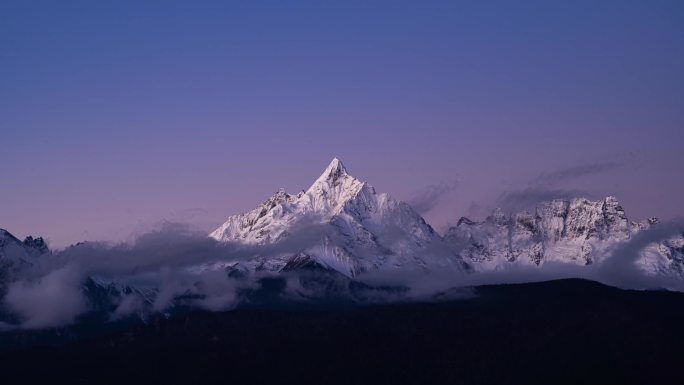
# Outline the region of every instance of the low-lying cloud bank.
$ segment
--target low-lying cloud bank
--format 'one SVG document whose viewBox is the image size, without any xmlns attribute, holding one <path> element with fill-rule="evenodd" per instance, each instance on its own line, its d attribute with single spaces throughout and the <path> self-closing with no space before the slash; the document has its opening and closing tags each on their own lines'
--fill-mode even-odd
<svg viewBox="0 0 684 385">
<path fill-rule="evenodd" d="M 7 305 L 24 320 L 21 326 L 30 329 L 64 325 L 72 323 L 77 316 L 88 309 L 81 288 L 82 275 L 75 266 L 69 265 L 57 269 L 34 281 L 22 280 L 12 283 L 9 287 L 4 300 Z"/>
<path fill-rule="evenodd" d="M 142 235 L 132 244 L 89 243 L 77 245 L 41 258 L 31 267 L 17 271 L 7 286 L 2 303 L 11 316 L 11 322 L 0 322 L 0 332 L 18 328 L 37 329 L 69 325 L 96 308 L 94 283 L 102 288 L 113 287 L 119 290 L 107 312 L 108 320 L 115 321 L 131 315 L 169 311 L 182 296 L 184 305 L 214 311 L 225 311 L 238 306 L 244 299 L 243 292 L 262 289 L 261 279 L 277 275 L 287 282 L 281 294 L 286 299 L 301 299 L 316 295 L 317 286 L 303 287 L 301 277 L 321 274 L 317 279 L 332 279 L 327 273 L 314 271 L 278 273 L 258 272 L 243 276 L 232 276 L 225 271 L 235 263 L 247 261 L 256 256 L 294 255 L 326 236 L 326 228 L 315 221 L 302 221 L 282 241 L 264 246 L 248 246 L 218 242 L 184 225 L 167 223 L 159 229 Z M 663 288 L 684 291 L 684 281 L 670 277 L 645 275 L 634 263 L 643 249 L 650 244 L 684 232 L 684 220 L 677 220 L 659 224 L 637 234 L 629 241 L 615 245 L 604 262 L 586 266 L 547 262 L 541 267 L 522 267 L 515 264 L 494 272 L 444 271 L 420 271 L 401 269 L 372 271 L 357 276 L 357 281 L 370 287 L 403 287 L 403 291 L 374 291 L 368 301 L 429 300 L 437 294 L 456 287 L 466 287 L 488 284 L 529 282 L 565 278 L 585 278 L 624 288 L 643 289 Z"/>
<path fill-rule="evenodd" d="M 131 244 L 83 243 L 49 255 L 41 256 L 32 266 L 11 272 L 2 303 L 20 325 L 0 323 L 0 330 L 11 330 L 18 326 L 28 329 L 37 329 L 70 325 L 81 315 L 93 309 L 92 282 L 104 288 L 111 287 L 121 292 L 114 299 L 117 303 L 109 318 L 115 320 L 143 311 L 146 307 L 155 312 L 163 312 L 174 305 L 174 299 L 186 295 L 191 306 L 214 311 L 229 310 L 239 303 L 238 291 L 255 287 L 266 273 L 237 278 L 231 277 L 224 270 L 231 265 L 261 255 L 295 254 L 321 237 L 323 229 L 312 221 L 303 221 L 294 228 L 294 235 L 272 245 L 260 246 L 249 246 L 218 242 L 183 224 L 165 223 L 160 229 L 141 235 Z"/>
</svg>

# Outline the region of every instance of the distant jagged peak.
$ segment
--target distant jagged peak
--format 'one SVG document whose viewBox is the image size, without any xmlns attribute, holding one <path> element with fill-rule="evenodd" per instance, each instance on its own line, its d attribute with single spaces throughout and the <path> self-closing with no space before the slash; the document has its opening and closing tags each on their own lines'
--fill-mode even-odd
<svg viewBox="0 0 684 385">
<path fill-rule="evenodd" d="M 461 216 L 457 222 L 456 226 L 467 225 L 465 226 L 470 226 L 478 224 L 479 222 L 474 221 L 464 216 Z"/>
<path fill-rule="evenodd" d="M 373 189 L 368 187 L 366 183 L 350 175 L 344 165 L 338 158 L 334 158 L 321 175 L 311 186 L 305 193 L 311 201 L 314 211 L 321 212 L 328 212 L 334 214 L 339 213 L 347 202 L 356 197 L 360 191 L 366 187 L 371 193 L 375 193 Z"/>
<path fill-rule="evenodd" d="M 23 242 L 23 244 L 27 247 L 34 249 L 42 253 L 48 252 L 48 248 L 47 244 L 43 238 L 41 237 L 34 238 L 31 236 L 27 236 Z"/>
<path fill-rule="evenodd" d="M 0 228 L 0 239 L 8 238 L 12 238 L 16 239 L 10 232 L 4 229 Z"/>
<path fill-rule="evenodd" d="M 475 226 L 486 225 L 494 225 L 502 227 L 514 227 L 520 222 L 526 227 L 532 226 L 544 232 L 556 233 L 563 237 L 589 237 L 598 236 L 602 238 L 628 238 L 631 228 L 642 228 L 647 227 L 648 223 L 633 223 L 628 222 L 625 212 L 615 196 L 608 196 L 602 199 L 593 200 L 583 197 L 546 200 L 538 203 L 531 210 L 523 210 L 509 213 L 499 208 L 495 208 L 490 215 L 480 222 L 471 220 L 467 218 L 461 218 L 456 226 L 449 229 L 446 235 L 452 235 L 462 229 Z"/>
<path fill-rule="evenodd" d="M 514 217 L 519 214 L 531 213 L 535 213 L 542 216 L 550 214 L 565 216 L 568 211 L 579 209 L 588 209 L 592 208 L 600 210 L 609 214 L 614 214 L 620 216 L 624 216 L 624 210 L 618 200 L 615 196 L 607 196 L 601 199 L 595 200 L 586 197 L 580 196 L 578 197 L 557 198 L 541 201 L 526 209 L 519 210 L 510 212 L 506 212 L 510 217 Z M 496 208 L 489 217 L 493 218 L 505 216 L 501 212 L 502 208 Z"/>
<path fill-rule="evenodd" d="M 37 257 L 50 252 L 49 248 L 43 238 L 34 238 L 31 236 L 26 237 L 24 241 L 20 240 L 8 231 L 0 228 L 0 258 L 7 257 L 11 255 L 13 258 L 23 260 L 23 263 L 32 264 L 32 258 Z"/>
</svg>

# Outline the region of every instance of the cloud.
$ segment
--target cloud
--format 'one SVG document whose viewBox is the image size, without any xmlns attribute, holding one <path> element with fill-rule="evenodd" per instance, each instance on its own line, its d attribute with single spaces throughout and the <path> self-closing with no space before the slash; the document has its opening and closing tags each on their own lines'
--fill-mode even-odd
<svg viewBox="0 0 684 385">
<path fill-rule="evenodd" d="M 91 277 L 102 283 L 114 282 L 121 287 L 145 288 L 150 297 L 143 300 L 139 292 L 121 297 L 110 317 L 115 320 L 140 310 L 148 300 L 151 304 L 151 310 L 161 312 L 174 305 L 179 297 L 188 296 L 193 298 L 188 304 L 210 310 L 227 310 L 235 306 L 239 301 L 238 291 L 254 287 L 254 280 L 246 279 L 239 281 L 228 277 L 224 267 L 259 256 L 294 255 L 319 241 L 327 235 L 332 236 L 330 224 L 315 216 L 307 216 L 292 224 L 290 235 L 277 242 L 265 245 L 248 245 L 219 242 L 185 224 L 165 223 L 158 229 L 140 235 L 130 244 L 123 243 L 115 244 L 96 242 L 83 243 L 60 251 L 51 256 L 38 259 L 34 265 L 15 274 L 4 299 L 5 305 L 22 320 L 21 327 L 29 329 L 56 327 L 69 324 L 78 316 L 90 310 L 88 301 L 81 290 L 87 277 Z"/>
<path fill-rule="evenodd" d="M 679 236 L 684 236 L 684 219 L 678 219 L 659 223 L 637 233 L 630 239 L 623 242 L 618 241 L 596 250 L 600 253 L 597 263 L 588 266 L 552 261 L 547 261 L 541 266 L 533 266 L 513 264 L 500 266 L 496 271 L 472 272 L 444 269 L 428 271 L 417 269 L 398 269 L 391 271 L 371 271 L 358 276 L 359 280 L 369 285 L 390 286 L 403 286 L 408 288 L 407 298 L 417 300 L 432 300 L 440 293 L 454 293 L 453 288 L 478 286 L 492 284 L 506 284 L 535 282 L 571 278 L 583 278 L 626 289 L 665 289 L 679 291 L 684 291 L 684 280 L 679 276 L 644 271 L 636 262 L 644 256 L 643 251 L 653 244 Z M 467 295 L 467 292 L 455 291 L 456 296 Z"/>
<path fill-rule="evenodd" d="M 68 325 L 90 309 L 83 290 L 85 277 L 93 277 L 102 282 L 116 282 L 120 285 L 143 289 L 147 291 L 125 291 L 112 305 L 110 321 L 149 311 L 163 312 L 178 304 L 214 311 L 226 311 L 234 308 L 245 300 L 245 290 L 260 290 L 260 279 L 271 273 L 257 273 L 238 278 L 229 276 L 224 268 L 260 256 L 294 255 L 326 238 L 333 242 L 339 242 L 330 224 L 313 215 L 293 224 L 289 235 L 278 242 L 265 245 L 242 245 L 220 243 L 184 225 L 168 223 L 156 230 L 141 235 L 131 244 L 86 243 L 67 249 L 45 258 L 10 284 L 4 302 L 21 320 L 20 325 L 0 324 L 0 330 L 10 330 L 17 327 L 35 329 Z M 684 220 L 656 225 L 612 249 L 611 259 L 589 266 L 579 266 L 549 262 L 540 267 L 511 265 L 494 272 L 467 272 L 440 258 L 451 251 L 438 247 L 425 249 L 425 257 L 435 263 L 428 268 L 370 271 L 357 276 L 358 280 L 370 286 L 361 294 L 350 292 L 345 277 L 330 278 L 335 274 L 313 271 L 283 273 L 286 284 L 283 295 L 301 299 L 318 298 L 331 288 L 330 279 L 335 279 L 336 295 L 355 295 L 357 300 L 367 303 L 464 298 L 473 295 L 469 290 L 453 289 L 488 284 L 529 282 L 563 278 L 587 278 L 617 286 L 639 288 L 669 287 L 684 290 L 681 281 L 658 277 L 647 277 L 635 267 L 634 262 L 643 248 L 652 243 L 683 232 Z M 401 229 L 388 225 L 378 236 L 385 242 L 400 242 L 404 238 Z M 400 287 L 405 289 L 383 291 L 377 287 Z M 304 285 L 302 280 L 319 284 Z"/>
<path fill-rule="evenodd" d="M 427 186 L 413 194 L 412 198 L 409 198 L 408 203 L 412 206 L 414 210 L 420 214 L 424 214 L 432 210 L 450 194 L 456 190 L 459 184 L 457 180 L 451 180 L 449 181 L 442 181 L 438 183 Z"/>
<path fill-rule="evenodd" d="M 642 251 L 651 244 L 684 234 L 684 219 L 680 218 L 656 224 L 636 234 L 627 242 L 620 244 L 611 252 L 611 256 L 601 265 L 600 276 L 606 283 L 620 287 L 645 289 L 660 288 L 667 288 L 675 290 L 684 291 L 684 281 L 678 277 L 648 275 L 641 271 L 635 263 L 641 256 Z"/>
<path fill-rule="evenodd" d="M 36 329 L 48 327 L 55 327 L 67 325 L 73 322 L 75 318 L 87 310 L 86 301 L 81 291 L 83 276 L 80 271 L 70 266 L 55 270 L 35 281 L 19 281 L 9 285 L 4 301 L 7 306 L 21 317 L 22 321 L 21 326 L 27 329 Z"/>
<path fill-rule="evenodd" d="M 578 197 L 595 198 L 595 194 L 587 190 L 559 187 L 578 178 L 604 173 L 627 166 L 635 161 L 636 157 L 631 154 L 618 160 L 580 164 L 557 170 L 543 172 L 528 182 L 526 187 L 521 189 L 505 191 L 499 195 L 495 202 L 495 206 L 509 212 L 515 212 L 532 208 L 542 202 L 557 199 L 569 199 Z"/>
<path fill-rule="evenodd" d="M 133 314 L 139 313 L 143 311 L 145 306 L 144 299 L 138 294 L 134 293 L 124 296 L 126 297 L 122 298 L 118 305 L 110 317 L 110 321 L 115 321 Z"/>
<path fill-rule="evenodd" d="M 142 234 L 131 244 L 110 244 L 102 242 L 89 242 L 68 248 L 56 254 L 55 258 L 39 262 L 32 272 L 41 275 L 67 264 L 73 264 L 83 270 L 86 274 L 112 278 L 135 276 L 144 279 L 146 273 L 154 273 L 177 270 L 199 265 L 243 261 L 259 255 L 295 254 L 318 241 L 331 230 L 330 225 L 316 217 L 302 217 L 298 222 L 291 225 L 290 235 L 277 242 L 265 245 L 250 245 L 218 242 L 203 233 L 183 224 L 165 222 L 160 229 Z"/>
<path fill-rule="evenodd" d="M 158 281 L 156 285 L 158 288 L 158 292 L 151 307 L 155 311 L 160 312 L 171 306 L 174 299 L 178 296 L 187 292 L 190 288 L 191 283 L 188 278 L 186 273 L 174 271 L 167 267 L 163 267 L 157 274 Z"/>
<path fill-rule="evenodd" d="M 612 161 L 583 164 L 573 166 L 562 169 L 549 172 L 543 172 L 539 175 L 531 180 L 529 184 L 543 187 L 556 186 L 564 182 L 582 177 L 603 173 L 626 166 L 632 160 L 624 160 L 622 161 Z"/>
<path fill-rule="evenodd" d="M 597 279 L 596 266 L 582 266 L 550 261 L 541 266 L 532 266 L 513 264 L 502 266 L 499 270 L 489 271 L 473 272 L 451 269 L 437 269 L 430 271 L 418 269 L 398 269 L 390 271 L 371 271 L 358 276 L 359 280 L 369 285 L 386 286 L 400 286 L 408 288 L 407 298 L 413 300 L 432 300 L 442 293 L 450 292 L 452 296 L 467 297 L 473 294 L 469 291 L 454 291 L 454 289 L 472 287 L 491 284 L 536 282 L 556 279 L 577 278 Z"/>
<path fill-rule="evenodd" d="M 227 276 L 227 275 L 219 271 L 212 271 L 203 275 L 203 279 L 195 285 L 195 292 L 202 297 L 193 302 L 195 305 L 201 308 L 212 311 L 225 311 L 234 308 L 239 303 L 238 289 L 243 287 L 240 282 Z"/>
<path fill-rule="evenodd" d="M 496 206 L 507 212 L 517 212 L 526 209 L 532 208 L 542 202 L 558 199 L 569 199 L 577 197 L 582 197 L 589 198 L 593 195 L 584 190 L 562 189 L 553 189 L 529 187 L 521 190 L 506 191 L 499 196 L 496 201 Z"/>
<path fill-rule="evenodd" d="M 186 209 L 178 210 L 171 213 L 173 219 L 182 222 L 187 222 L 198 218 L 199 217 L 203 217 L 209 215 L 209 211 L 203 208 L 188 208 Z"/>
</svg>

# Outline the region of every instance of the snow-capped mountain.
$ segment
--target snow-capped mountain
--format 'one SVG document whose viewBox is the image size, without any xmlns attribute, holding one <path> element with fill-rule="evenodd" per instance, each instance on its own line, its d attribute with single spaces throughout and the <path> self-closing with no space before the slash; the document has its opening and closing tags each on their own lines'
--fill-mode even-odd
<svg viewBox="0 0 684 385">
<path fill-rule="evenodd" d="M 625 240 L 629 238 L 631 231 L 625 212 L 614 197 L 608 197 L 600 201 L 592 201 L 581 198 L 569 200 L 555 200 L 541 203 L 532 211 L 524 211 L 508 215 L 498 208 L 482 222 L 474 222 L 466 218 L 461 218 L 456 226 L 449 229 L 445 235 L 448 242 L 462 248 L 461 255 L 469 262 L 482 269 L 491 269 L 502 267 L 511 262 L 534 265 L 539 265 L 546 261 L 551 260 L 586 265 L 594 262 L 594 250 L 601 245 L 599 241 L 609 240 L 614 241 Z"/>
<path fill-rule="evenodd" d="M 602 200 L 594 201 L 583 198 L 542 202 L 535 209 L 508 214 L 497 208 L 483 222 L 475 222 L 464 217 L 459 220 L 456 226 L 450 228 L 445 235 L 445 240 L 456 249 L 466 262 L 479 271 L 503 269 L 513 264 L 539 266 L 548 261 L 581 265 L 590 265 L 612 256 L 611 249 L 628 241 L 636 234 L 658 224 L 658 220 L 653 218 L 640 222 L 630 222 L 621 206 L 615 197 L 609 196 Z M 684 234 L 651 244 L 642 251 L 636 263 L 645 273 L 653 275 L 672 275 L 684 277 Z"/>
<path fill-rule="evenodd" d="M 660 241 L 651 243 L 641 250 L 637 265 L 645 274 L 653 276 L 665 276 L 673 278 L 684 279 L 684 230 L 676 234 Z M 648 220 L 638 223 L 634 230 L 639 231 L 646 230 L 652 226 L 657 226 L 657 219 L 653 218 Z"/>
<path fill-rule="evenodd" d="M 252 211 L 231 217 L 209 236 L 219 241 L 251 245 L 271 245 L 281 241 L 303 238 L 301 248 L 278 255 L 257 255 L 252 261 L 240 263 L 247 269 L 266 269 L 276 271 L 307 261 L 335 270 L 349 277 L 354 277 L 363 272 L 379 269 L 403 268 L 418 269 L 442 268 L 459 269 L 463 267 L 461 259 L 450 250 L 439 235 L 408 204 L 398 201 L 383 193 L 378 194 L 372 186 L 351 176 L 341 162 L 335 158 L 308 190 L 292 195 L 280 190 Z M 307 233 L 315 234 L 312 239 L 302 235 Z"/>
<path fill-rule="evenodd" d="M 142 319 L 155 312 L 198 306 L 214 309 L 224 309 L 239 303 L 263 304 L 281 300 L 346 301 L 352 303 L 370 303 L 401 298 L 411 285 L 403 285 L 402 277 L 415 277 L 415 273 L 439 272 L 432 277 L 446 277 L 455 288 L 464 284 L 464 272 L 468 274 L 524 266 L 536 269 L 549 262 L 599 266 L 613 256 L 613 252 L 645 232 L 662 225 L 654 218 L 640 222 L 630 222 L 616 198 L 610 197 L 596 201 L 580 198 L 542 202 L 533 209 L 510 214 L 498 209 L 480 223 L 464 217 L 442 237 L 409 205 L 377 192 L 371 185 L 352 176 L 338 159 L 333 159 L 318 179 L 306 190 L 293 195 L 281 189 L 252 211 L 232 216 L 210 235 L 180 236 L 180 251 L 168 245 L 169 239 L 179 240 L 179 233 L 159 237 L 153 233 L 139 244 L 110 247 L 86 242 L 52 253 L 42 239 L 29 237 L 22 241 L 0 229 L 0 298 L 13 290 L 29 290 L 29 294 L 40 293 L 52 280 L 62 277 L 82 295 L 88 305 L 81 318 L 96 321 Z M 640 238 L 637 265 L 646 275 L 684 279 L 684 233 L 672 234 L 669 226 Z M 401 271 L 385 281 L 397 282 L 395 286 L 372 286 L 359 275 L 380 272 L 380 278 Z M 0 303 L 0 322 L 16 324 L 24 319 Z M 76 279 L 59 272 L 74 272 Z M 155 257 L 145 263 L 150 253 Z M 283 284 L 269 284 L 270 280 Z"/>
</svg>

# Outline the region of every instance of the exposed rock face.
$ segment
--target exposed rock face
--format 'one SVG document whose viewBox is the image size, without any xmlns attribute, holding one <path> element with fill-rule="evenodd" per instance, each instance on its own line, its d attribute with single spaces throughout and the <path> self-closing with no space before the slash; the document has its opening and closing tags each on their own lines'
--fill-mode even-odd
<svg viewBox="0 0 684 385">
<path fill-rule="evenodd" d="M 450 228 L 445 235 L 446 241 L 459 249 L 466 262 L 472 264 L 475 269 L 487 270 L 505 267 L 507 263 L 518 263 L 538 266 L 549 260 L 585 265 L 595 262 L 595 249 L 603 246 L 604 241 L 617 242 L 629 239 L 632 230 L 623 209 L 614 197 L 608 197 L 599 201 L 592 201 L 582 198 L 567 200 L 556 200 L 540 203 L 533 212 L 524 211 L 508 215 L 498 208 L 482 222 L 475 222 L 463 217 L 455 227 Z"/>
<path fill-rule="evenodd" d="M 43 239 L 44 238 L 34 238 L 30 236 L 26 237 L 24 241 L 21 241 L 6 230 L 0 228 L 0 257 L 11 256 L 35 257 L 46 253 L 49 251 L 47 245 Z"/>
<path fill-rule="evenodd" d="M 23 242 L 4 229 L 0 229 L 0 301 L 5 293 L 9 284 L 15 275 L 23 269 L 33 266 L 39 258 L 49 253 L 47 246 L 42 238 L 33 238 L 29 236 Z M 0 305 L 0 319 L 3 319 L 3 309 Z"/>
<path fill-rule="evenodd" d="M 308 190 L 292 195 L 281 190 L 255 209 L 247 213 L 229 217 L 227 221 L 210 235 L 216 240 L 244 244 L 269 245 L 284 239 L 297 237 L 306 232 L 320 235 L 304 242 L 300 250 L 292 250 L 281 255 L 270 255 L 240 263 L 241 267 L 248 269 L 265 269 L 278 271 L 295 263 L 292 258 L 301 258 L 304 254 L 321 265 L 351 277 L 365 271 L 403 267 L 422 269 L 437 266 L 460 269 L 463 265 L 459 257 L 454 255 L 436 232 L 408 204 L 392 199 L 388 194 L 378 194 L 372 186 L 351 176 L 339 160 L 335 158 Z"/>
<path fill-rule="evenodd" d="M 581 266 L 600 265 L 605 259 L 617 257 L 614 252 L 627 242 L 639 241 L 628 245 L 638 268 L 647 275 L 684 279 L 684 231 L 674 226 L 661 227 L 656 218 L 631 223 L 615 197 L 595 201 L 580 198 L 546 201 L 529 210 L 511 213 L 496 209 L 481 223 L 463 217 L 442 238 L 407 204 L 375 191 L 372 186 L 350 175 L 339 160 L 335 158 L 310 188 L 295 195 L 280 190 L 252 211 L 232 216 L 209 236 L 227 247 L 203 237 L 199 240 L 213 248 L 199 251 L 217 259 L 193 259 L 195 248 L 186 250 L 189 259 L 177 267 L 179 276 L 189 282 L 163 291 L 163 271 L 138 271 L 135 258 L 130 269 L 110 274 L 94 269 L 83 271 L 82 291 L 91 307 L 88 317 L 104 319 L 125 314 L 142 318 L 167 306 L 191 304 L 225 290 L 234 295 L 259 297 L 259 290 L 270 290 L 268 286 L 252 286 L 252 280 L 271 279 L 278 273 L 287 282 L 285 289 L 300 298 L 385 299 L 402 291 L 404 287 L 376 293 L 377 288 L 366 285 L 359 275 L 366 272 L 392 273 L 402 269 L 399 278 L 422 272 L 437 273 L 418 277 L 429 284 L 432 277 L 445 277 L 456 287 L 469 280 L 465 275 L 449 273 L 498 270 L 520 266 L 538 268 L 549 262 Z M 52 255 L 42 238 L 27 237 L 23 242 L 0 228 L 0 298 L 11 283 L 36 273 L 32 280 L 44 276 L 46 266 L 68 262 L 69 256 L 89 255 L 91 244 L 82 243 Z M 211 280 L 215 272 L 237 279 L 229 284 L 222 282 L 215 289 Z M 39 263 L 43 258 L 55 258 L 44 265 Z M 157 307 L 159 297 L 170 297 Z M 157 268 L 165 268 L 168 261 L 164 259 Z M 249 275 L 260 270 L 267 273 Z"/>
<path fill-rule="evenodd" d="M 45 242 L 42 238 L 34 238 L 29 236 L 23 242 L 4 229 L 0 229 L 0 276 L 4 276 L 12 271 L 20 269 L 34 264 L 37 258 L 50 252 Z"/>
<path fill-rule="evenodd" d="M 684 229 L 671 236 L 656 242 L 651 243 L 641 250 L 639 259 L 636 262 L 640 269 L 648 275 L 655 276 L 663 276 L 680 279 L 684 279 Z M 650 219 L 637 223 L 633 223 L 633 231 L 636 232 L 648 230 L 653 226 L 658 226 L 658 218 L 648 218 Z"/>
<path fill-rule="evenodd" d="M 630 222 L 615 197 L 609 196 L 602 200 L 596 201 L 580 198 L 542 202 L 534 210 L 508 214 L 496 208 L 483 222 L 475 222 L 467 218 L 461 218 L 456 225 L 447 231 L 445 239 L 475 270 L 486 271 L 503 269 L 514 264 L 534 266 L 541 266 L 548 261 L 581 265 L 590 265 L 611 257 L 616 246 L 626 243 L 635 235 L 658 225 L 658 218 L 651 218 L 638 222 Z M 646 275 L 684 278 L 684 232 L 650 244 L 641 251 L 635 263 Z"/>
</svg>

